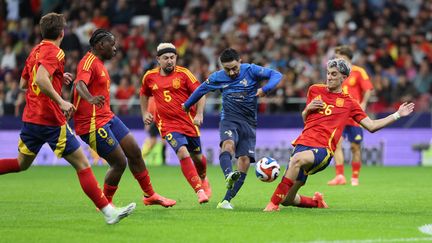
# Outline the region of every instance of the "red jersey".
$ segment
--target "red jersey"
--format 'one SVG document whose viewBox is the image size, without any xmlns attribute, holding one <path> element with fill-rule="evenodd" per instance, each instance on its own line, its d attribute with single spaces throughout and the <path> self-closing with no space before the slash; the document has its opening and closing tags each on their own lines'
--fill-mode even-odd
<svg viewBox="0 0 432 243">
<path fill-rule="evenodd" d="M 307 100 L 307 106 L 313 99 L 321 99 L 324 103 L 324 108 L 320 110 L 315 111 L 308 114 L 305 120 L 305 125 L 301 134 L 293 143 L 293 145 L 301 144 L 302 145 L 314 147 L 323 147 L 327 148 L 331 151 L 334 151 L 339 140 L 348 118 L 352 118 L 357 122 L 359 122 L 367 116 L 360 106 L 358 102 L 349 95 L 344 93 L 333 93 L 329 92 L 326 85 L 321 84 L 311 85 L 308 91 Z"/>
<path fill-rule="evenodd" d="M 160 68 L 157 68 L 147 71 L 142 80 L 142 86 L 140 91 L 140 95 L 153 96 L 156 106 L 157 113 L 155 120 L 161 133 L 162 137 L 166 136 L 169 132 L 178 132 L 188 136 L 195 137 L 200 136 L 198 127 L 193 124 L 193 118 L 196 113 L 195 107 L 192 108 L 188 114 L 182 110 L 182 105 L 200 84 L 192 73 L 184 67 L 176 66 L 175 70 L 167 76 L 160 76 Z"/>
<path fill-rule="evenodd" d="M 44 40 L 39 44 L 33 48 L 26 61 L 21 77 L 26 80 L 28 84 L 28 88 L 26 92 L 26 104 L 24 110 L 22 119 L 23 121 L 40 125 L 55 126 L 61 126 L 66 123 L 66 119 L 58 104 L 42 92 L 35 82 L 36 75 L 38 68 L 42 65 L 47 70 L 50 75 L 52 84 L 56 92 L 61 95 L 63 80 L 65 57 L 63 50 L 61 49 L 52 42 Z"/>
<path fill-rule="evenodd" d="M 349 94 L 360 103 L 363 101 L 363 97 L 366 91 L 374 89 L 373 88 L 373 86 L 370 80 L 368 75 L 364 69 L 358 66 L 354 65 L 353 64 L 351 72 L 347 79 L 346 78 L 342 84 L 343 92 Z M 347 125 L 354 126 L 358 126 L 360 125 L 353 120 L 354 119 L 349 119 L 347 123 Z"/>
<path fill-rule="evenodd" d="M 114 113 L 110 110 L 110 77 L 108 72 L 103 63 L 100 59 L 90 52 L 88 52 L 80 61 L 77 68 L 77 76 L 75 82 L 75 84 L 81 80 L 86 84 L 89 92 L 94 96 L 101 95 L 105 97 L 105 102 L 102 107 L 98 107 L 81 98 L 75 88 L 74 92 L 74 104 L 77 109 L 74 116 L 74 122 L 76 133 L 77 135 L 88 134 L 103 126 L 107 123 L 114 117 Z"/>
</svg>

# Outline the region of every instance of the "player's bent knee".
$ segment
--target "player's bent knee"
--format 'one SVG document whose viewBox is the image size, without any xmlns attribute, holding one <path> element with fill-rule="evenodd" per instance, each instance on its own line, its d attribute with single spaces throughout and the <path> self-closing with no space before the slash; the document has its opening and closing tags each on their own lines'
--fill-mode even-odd
<svg viewBox="0 0 432 243">
<path fill-rule="evenodd" d="M 78 171 L 88 168 L 89 166 L 90 168 L 90 164 L 82 149 L 80 148 L 71 153 L 63 157 Z"/>
</svg>

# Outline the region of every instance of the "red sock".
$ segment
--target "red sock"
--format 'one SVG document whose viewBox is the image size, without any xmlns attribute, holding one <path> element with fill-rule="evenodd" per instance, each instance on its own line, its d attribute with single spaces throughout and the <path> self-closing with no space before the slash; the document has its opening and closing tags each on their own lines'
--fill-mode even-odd
<svg viewBox="0 0 432 243">
<path fill-rule="evenodd" d="M 146 168 L 144 171 L 134 174 L 135 179 L 137 180 L 140 185 L 140 186 L 144 193 L 144 196 L 151 196 L 155 193 L 152 186 L 149 175 L 148 176 L 148 171 Z"/>
<path fill-rule="evenodd" d="M 300 195 L 300 204 L 295 206 L 299 207 L 310 208 L 314 208 L 318 207 L 318 205 L 317 201 L 315 201 L 310 197 L 308 197 Z"/>
<path fill-rule="evenodd" d="M 275 205 L 279 205 L 284 199 L 288 193 L 289 189 L 293 186 L 293 181 L 285 177 L 284 176 L 282 180 L 279 184 L 276 189 L 271 198 L 271 203 L 272 201 Z"/>
<path fill-rule="evenodd" d="M 336 175 L 344 175 L 344 164 L 342 164 L 334 166 L 336 167 Z"/>
<path fill-rule="evenodd" d="M 361 166 L 361 162 L 352 162 L 352 178 L 358 178 L 359 176 L 359 174 Z"/>
<path fill-rule="evenodd" d="M 118 186 L 114 186 L 106 184 L 104 184 L 104 187 L 103 192 L 109 203 L 112 203 L 112 199 L 115 193 L 118 188 Z"/>
<path fill-rule="evenodd" d="M 204 179 L 206 176 L 207 159 L 206 158 L 203 154 L 202 157 L 201 162 L 195 162 L 194 160 L 194 164 L 196 168 L 198 174 L 200 178 Z"/>
<path fill-rule="evenodd" d="M 96 206 L 97 208 L 101 209 L 108 205 L 109 203 L 99 186 L 91 168 L 92 167 L 88 167 L 88 168 L 78 171 L 77 174 L 79 178 L 80 183 L 83 190 Z"/>
<path fill-rule="evenodd" d="M 18 161 L 15 157 L 15 159 L 0 159 L 0 175 L 14 172 L 19 172 L 20 170 L 20 166 Z"/>
<path fill-rule="evenodd" d="M 183 158 L 185 159 L 180 160 L 181 169 L 183 174 L 187 180 L 194 190 L 196 192 L 202 188 L 201 180 L 199 176 L 191 158 L 189 157 Z"/>
</svg>

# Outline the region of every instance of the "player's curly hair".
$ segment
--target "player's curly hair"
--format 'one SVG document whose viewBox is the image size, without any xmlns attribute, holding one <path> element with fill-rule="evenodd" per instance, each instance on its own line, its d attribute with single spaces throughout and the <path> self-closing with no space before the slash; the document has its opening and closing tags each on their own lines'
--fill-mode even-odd
<svg viewBox="0 0 432 243">
<path fill-rule="evenodd" d="M 227 48 L 221 53 L 220 58 L 220 62 L 223 63 L 230 62 L 236 60 L 234 61 L 239 61 L 240 59 L 238 52 L 234 49 L 230 48 Z"/>
<path fill-rule="evenodd" d="M 336 67 L 336 68 L 340 73 L 344 75 L 349 76 L 349 75 L 351 71 L 351 66 L 349 62 L 344 59 L 340 58 L 332 58 L 334 59 L 330 59 L 327 63 L 327 68 L 331 68 Z"/>
<path fill-rule="evenodd" d="M 109 37 L 114 37 L 114 35 L 110 32 L 108 30 L 102 29 L 98 29 L 94 31 L 89 41 L 90 46 L 93 47 L 99 42 L 100 42 Z"/>
</svg>

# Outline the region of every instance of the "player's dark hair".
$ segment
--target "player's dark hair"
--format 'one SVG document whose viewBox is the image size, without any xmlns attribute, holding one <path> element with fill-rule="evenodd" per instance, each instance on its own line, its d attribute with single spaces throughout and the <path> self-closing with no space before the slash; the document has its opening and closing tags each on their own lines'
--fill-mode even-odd
<svg viewBox="0 0 432 243">
<path fill-rule="evenodd" d="M 66 21 L 63 15 L 64 14 L 52 13 L 54 12 L 46 14 L 42 17 L 39 23 L 42 37 L 43 39 L 54 40 L 55 40 L 60 36 L 66 25 Z"/>
<path fill-rule="evenodd" d="M 113 37 L 113 34 L 107 30 L 103 29 L 98 29 L 94 31 L 89 41 L 89 43 L 91 47 L 94 47 L 97 43 L 102 41 L 109 37 Z"/>
<path fill-rule="evenodd" d="M 234 61 L 239 61 L 240 59 L 239 55 L 237 51 L 231 48 L 227 48 L 221 53 L 220 58 L 220 62 L 223 63 L 230 62 L 236 60 Z"/>
<path fill-rule="evenodd" d="M 346 45 L 341 45 L 343 46 L 337 46 L 335 49 L 335 53 L 338 54 L 345 56 L 349 58 L 349 60 L 352 60 L 353 56 L 353 53 L 350 47 Z"/>
</svg>

